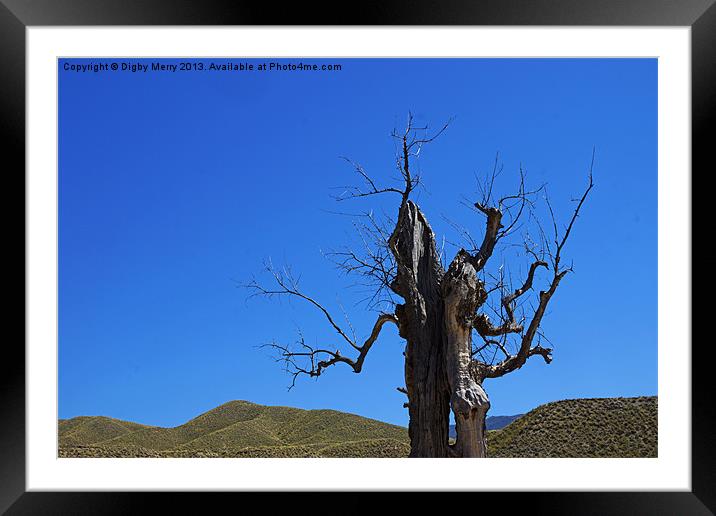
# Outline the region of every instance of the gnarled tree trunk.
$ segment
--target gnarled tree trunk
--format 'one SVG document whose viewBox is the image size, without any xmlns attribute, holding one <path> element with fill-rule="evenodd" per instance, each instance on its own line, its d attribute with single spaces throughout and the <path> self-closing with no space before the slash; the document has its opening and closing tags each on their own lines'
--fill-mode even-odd
<svg viewBox="0 0 716 516">
<path fill-rule="evenodd" d="M 487 395 L 482 387 L 478 369 L 472 365 L 472 333 L 474 313 L 486 298 L 486 293 L 478 278 L 470 257 L 466 252 L 460 251 L 451 264 L 443 283 L 443 290 L 445 311 L 446 361 L 453 414 L 455 418 L 457 438 L 451 451 L 454 457 L 486 457 L 485 417 L 490 405 Z"/>
<path fill-rule="evenodd" d="M 400 335 L 406 339 L 405 360 L 405 377 L 410 419 L 409 434 L 411 441 L 411 457 L 448 457 L 448 443 L 450 399 L 445 363 L 444 311 L 440 285 L 444 274 L 435 245 L 434 235 L 423 214 L 415 204 L 409 201 L 400 208 L 398 224 L 391 240 L 391 246 L 398 262 L 398 272 L 391 288 L 405 299 L 405 303 L 396 307 Z"/>
<path fill-rule="evenodd" d="M 444 344 L 441 328 L 442 318 L 440 313 L 431 308 L 424 324 L 410 330 L 411 335 L 406 346 L 405 369 L 406 389 L 408 394 L 409 426 L 408 430 L 411 443 L 410 457 L 449 457 L 448 445 L 450 401 L 448 382 L 444 362 Z"/>
<path fill-rule="evenodd" d="M 411 457 L 446 457 L 450 456 L 483 457 L 486 453 L 484 430 L 484 418 L 490 404 L 485 393 L 470 371 L 472 319 L 477 307 L 485 298 L 485 293 L 469 260 L 457 257 L 447 274 L 443 271 L 436 248 L 434 235 L 422 212 L 413 202 L 408 201 L 401 210 L 392 243 L 399 265 L 396 280 L 392 286 L 407 302 L 396 309 L 401 336 L 407 340 L 405 356 L 405 375 L 410 421 Z M 458 438 L 453 448 L 448 445 L 450 406 L 454 413 Z"/>
</svg>

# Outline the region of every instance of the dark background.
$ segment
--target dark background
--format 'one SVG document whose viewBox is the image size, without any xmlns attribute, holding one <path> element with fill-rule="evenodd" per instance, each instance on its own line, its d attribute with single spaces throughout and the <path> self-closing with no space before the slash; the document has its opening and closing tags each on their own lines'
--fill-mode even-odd
<svg viewBox="0 0 716 516">
<path fill-rule="evenodd" d="M 429 1 L 365 3 L 293 3 L 279 6 L 273 2 L 137 0 L 1 0 L 0 7 L 0 145 L 4 160 L 5 199 L 3 223 L 5 256 L 11 260 L 4 276 L 19 285 L 21 278 L 12 265 L 21 261 L 24 270 L 24 232 L 15 221 L 24 208 L 24 185 L 25 27 L 35 25 L 279 25 L 283 24 L 338 25 L 680 25 L 692 27 L 692 180 L 704 178 L 712 170 L 710 129 L 713 124 L 716 92 L 716 8 L 711 0 L 592 0 Z M 152 503 L 162 503 L 162 512 L 187 512 L 197 503 L 204 513 L 213 511 L 211 502 L 237 510 L 258 507 L 274 512 L 281 501 L 287 510 L 304 509 L 367 513 L 377 507 L 375 495 L 341 494 L 326 495 L 224 494 L 207 499 L 207 495 L 119 493 L 25 493 L 25 392 L 24 340 L 7 336 L 2 354 L 0 384 L 0 510 L 12 514 L 130 514 L 150 511 Z M 470 498 L 451 495 L 452 507 L 478 510 L 528 510 L 534 514 L 639 514 L 652 515 L 709 514 L 716 509 L 716 442 L 712 438 L 715 407 L 712 397 L 714 381 L 710 370 L 714 355 L 712 339 L 692 339 L 692 404 L 692 493 L 513 493 L 469 494 Z M 696 292 L 711 292 L 714 257 L 692 267 L 700 272 Z M 22 300 L 12 297 L 4 319 L 19 326 L 24 314 L 24 282 Z M 707 206 L 708 188 L 694 189 L 693 208 Z M 698 232 L 708 218 L 692 209 L 694 228 L 692 235 L 710 234 Z M 692 302 L 696 321 L 705 319 L 706 303 Z M 424 495 L 410 497 L 413 502 L 424 504 Z M 703 247 L 709 239 L 692 239 Z"/>
</svg>

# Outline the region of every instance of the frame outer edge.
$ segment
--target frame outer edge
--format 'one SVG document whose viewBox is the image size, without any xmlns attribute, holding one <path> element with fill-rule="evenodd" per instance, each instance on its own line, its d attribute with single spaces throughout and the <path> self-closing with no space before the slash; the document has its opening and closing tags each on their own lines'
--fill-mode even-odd
<svg viewBox="0 0 716 516">
<path fill-rule="evenodd" d="M 715 0 L 442 0 L 414 0 L 409 3 L 398 0 L 386 0 L 345 7 L 333 2 L 287 2 L 278 9 L 267 8 L 266 2 L 253 0 L 2 0 L 25 25 L 213 25 L 219 20 L 222 25 L 492 25 L 544 25 L 557 26 L 570 25 L 593 26 L 617 25 L 648 26 L 690 26 Z"/>
<path fill-rule="evenodd" d="M 0 3 L 0 112 L 0 147 L 2 147 L 4 181 L 3 224 L 6 236 L 11 223 L 17 234 L 15 243 L 19 248 L 11 248 L 8 241 L 6 249 L 17 249 L 7 254 L 16 257 L 13 261 L 17 264 L 22 256 L 23 264 L 12 270 L 25 270 L 25 246 L 24 225 L 20 229 L 18 209 L 10 200 L 19 200 L 23 205 L 21 212 L 24 216 L 25 188 L 24 178 L 25 162 L 25 26 L 5 5 Z M 15 314 L 5 320 L 23 321 L 22 346 L 16 341 L 17 337 L 10 338 L 5 343 L 0 363 L 4 366 L 0 375 L 0 464 L 0 515 L 25 491 L 25 368 L 24 335 L 25 293 L 21 299 L 13 298 L 12 310 Z M 23 282 L 23 293 L 25 275 L 12 274 L 8 277 L 14 282 Z M 22 231 L 22 247 L 19 247 L 20 231 Z M 10 179 L 16 182 L 14 186 L 7 183 Z M 8 157 L 11 165 L 7 165 Z"/>
<path fill-rule="evenodd" d="M 706 235 L 713 233 L 700 222 L 700 232 L 694 231 L 693 222 L 712 219 L 713 214 L 696 213 L 694 207 L 699 206 L 709 206 L 704 189 L 694 190 L 693 186 L 697 171 L 702 179 L 713 175 L 713 130 L 716 123 L 716 4 L 712 4 L 692 26 L 692 204 L 692 336 L 694 321 L 707 321 L 709 316 L 706 312 L 711 308 L 711 303 L 697 303 L 693 296 L 693 270 L 710 270 L 695 266 L 693 243 L 704 241 L 693 237 L 697 234 Z M 716 405 L 713 400 L 714 386 L 712 368 L 715 355 L 711 338 L 697 339 L 691 338 L 692 359 L 692 491 L 712 512 L 716 512 L 716 445 L 714 441 L 714 422 L 716 418 Z M 709 274 L 702 274 L 698 280 L 713 284 L 713 280 Z M 714 259 L 710 258 L 704 266 L 709 267 L 713 265 Z M 705 285 L 701 285 L 699 290 L 712 291 Z M 698 194 L 702 202 L 696 202 L 694 193 Z"/>
<path fill-rule="evenodd" d="M 66 9 L 71 4 L 83 3 L 59 0 L 54 7 L 42 13 L 49 5 L 47 1 L 28 0 L 23 5 L 13 0 L 4 0 L 0 5 L 0 63 L 5 77 L 0 82 L 0 117 L 4 134 L 2 145 L 7 148 L 6 155 L 15 157 L 24 171 L 25 157 L 25 24 L 61 25 L 71 23 L 89 25 L 108 18 L 116 11 L 106 0 L 99 0 L 94 12 Z M 670 13 L 646 16 L 634 25 L 650 25 L 653 17 L 664 25 L 684 24 L 685 18 L 691 15 L 692 25 L 692 110 L 693 164 L 704 172 L 712 143 L 706 133 L 714 125 L 716 101 L 716 6 L 713 1 L 693 0 L 688 3 L 688 13 L 666 20 Z M 4 368 L 0 381 L 0 415 L 5 424 L 0 425 L 0 506 L 1 514 L 25 491 L 25 371 L 24 352 L 20 352 L 19 361 L 9 361 L 13 366 Z M 697 498 L 712 511 L 716 508 L 716 469 L 716 447 L 711 439 L 716 408 L 710 396 L 713 382 L 704 374 L 693 374 L 692 489 Z M 166 3 L 159 1 L 146 10 L 128 8 L 120 19 L 129 24 L 140 24 Z M 485 7 L 483 24 L 511 21 L 516 24 L 541 24 L 546 13 L 531 22 L 520 22 L 515 14 L 498 13 Z M 693 346 L 693 365 L 708 364 L 713 352 L 705 341 L 706 346 Z M 244 23 L 256 23 L 252 8 L 234 10 L 228 21 L 237 21 L 237 13 Z M 176 17 L 167 14 L 159 24 L 177 23 L 189 13 L 185 10 Z M 417 22 L 430 12 L 422 11 L 412 16 L 406 12 L 403 23 Z M 437 15 L 434 23 L 441 23 L 458 13 L 449 9 Z M 553 24 L 570 24 L 569 16 L 552 16 Z M 385 8 L 387 22 L 403 16 L 398 12 Z M 474 22 L 476 9 L 470 9 L 464 23 Z M 207 20 L 209 5 L 196 20 Z M 621 24 L 634 23 L 632 15 L 624 18 Z M 519 7 L 519 2 L 510 1 L 512 7 Z M 449 2 L 453 9 L 459 6 L 454 2 Z M 241 18 L 239 11 L 249 16 Z M 607 19 L 596 17 L 605 24 Z M 615 9 L 614 17 L 622 11 Z M 5 4 L 13 5 L 12 12 Z M 214 2 L 217 7 L 225 4 Z M 24 495 L 21 502 L 30 496 Z"/>
</svg>

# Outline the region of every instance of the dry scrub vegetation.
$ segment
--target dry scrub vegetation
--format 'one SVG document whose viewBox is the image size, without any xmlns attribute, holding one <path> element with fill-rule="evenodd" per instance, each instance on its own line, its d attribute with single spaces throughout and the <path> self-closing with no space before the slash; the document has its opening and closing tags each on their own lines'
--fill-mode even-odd
<svg viewBox="0 0 716 516">
<path fill-rule="evenodd" d="M 405 428 L 358 416 L 331 410 L 307 410 L 285 407 L 268 407 L 244 401 L 232 401 L 203 414 L 180 426 L 172 428 L 153 427 L 106 417 L 79 417 L 59 421 L 59 457 L 374 457 L 408 457 L 410 445 Z M 564 400 L 543 405 L 521 417 L 503 429 L 488 432 L 488 451 L 490 457 L 657 457 L 657 397 Z"/>
</svg>

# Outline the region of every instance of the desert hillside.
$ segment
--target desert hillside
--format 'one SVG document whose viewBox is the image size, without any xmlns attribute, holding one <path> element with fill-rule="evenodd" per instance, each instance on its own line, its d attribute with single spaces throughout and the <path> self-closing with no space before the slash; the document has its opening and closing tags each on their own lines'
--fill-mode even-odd
<svg viewBox="0 0 716 516">
<path fill-rule="evenodd" d="M 59 457 L 407 457 L 409 450 L 408 434 L 405 428 L 351 414 L 330 410 L 306 410 L 294 408 L 258 405 L 247 401 L 231 401 L 174 428 L 148 426 L 101 416 L 85 416 L 59 421 Z M 657 457 L 657 397 L 652 397 L 563 400 L 543 405 L 520 417 L 501 429 L 488 432 L 488 454 L 492 457 Z"/>
<path fill-rule="evenodd" d="M 231 401 L 205 413 L 177 427 L 169 428 L 146 426 L 101 416 L 73 418 L 59 421 L 59 452 L 61 457 L 130 457 L 134 456 L 149 457 L 375 457 L 407 455 L 409 447 L 405 428 L 351 414 L 330 410 L 305 410 L 296 408 L 258 405 L 247 401 Z"/>
<path fill-rule="evenodd" d="M 500 430 L 488 433 L 488 454 L 493 457 L 657 457 L 657 397 L 637 397 L 633 398 L 600 398 L 567 400 L 545 404 L 531 411 Z"/>
</svg>

